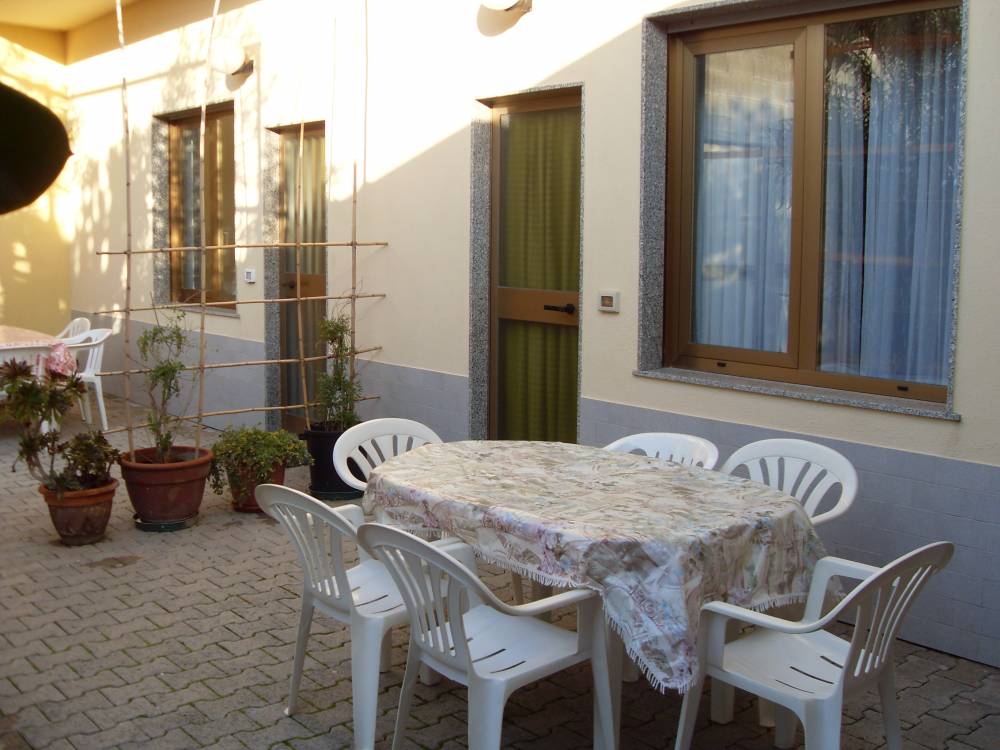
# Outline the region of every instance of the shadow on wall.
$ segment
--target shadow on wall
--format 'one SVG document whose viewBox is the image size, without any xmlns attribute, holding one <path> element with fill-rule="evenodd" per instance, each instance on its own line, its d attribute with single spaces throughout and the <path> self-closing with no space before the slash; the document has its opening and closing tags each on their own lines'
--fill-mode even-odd
<svg viewBox="0 0 1000 750">
<path fill-rule="evenodd" d="M 69 268 L 70 234 L 59 213 L 68 203 L 70 190 L 66 167 L 60 177 L 33 203 L 0 217 L 0 323 L 56 333 L 62 328 L 69 316 Z M 72 123 L 67 123 L 65 98 L 38 81 L 32 74 L 37 72 L 37 61 L 19 45 L 0 38 L 0 77 L 12 88 L 29 96 L 47 107 L 61 118 L 72 138 Z"/>
</svg>

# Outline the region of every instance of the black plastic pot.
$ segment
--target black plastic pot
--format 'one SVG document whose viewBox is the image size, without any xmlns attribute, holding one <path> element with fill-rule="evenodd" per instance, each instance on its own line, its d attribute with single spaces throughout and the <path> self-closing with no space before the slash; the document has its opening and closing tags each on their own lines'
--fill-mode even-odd
<svg viewBox="0 0 1000 750">
<path fill-rule="evenodd" d="M 359 498 L 364 493 L 346 484 L 337 473 L 333 461 L 333 449 L 343 431 L 332 432 L 307 428 L 299 437 L 305 441 L 313 460 L 310 470 L 310 494 L 319 499 L 329 501 L 347 501 Z M 353 461 L 349 460 L 348 464 L 353 475 L 361 481 L 365 481 L 363 476 Z"/>
</svg>

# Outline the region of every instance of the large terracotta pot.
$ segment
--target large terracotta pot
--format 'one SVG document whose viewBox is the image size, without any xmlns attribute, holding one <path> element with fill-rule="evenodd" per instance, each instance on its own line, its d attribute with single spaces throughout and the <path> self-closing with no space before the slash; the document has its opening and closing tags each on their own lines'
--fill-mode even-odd
<svg viewBox="0 0 1000 750">
<path fill-rule="evenodd" d="M 76 546 L 95 543 L 104 537 L 111 513 L 114 494 L 118 485 L 118 480 L 113 480 L 109 485 L 91 489 L 64 492 L 61 497 L 41 484 L 39 490 L 48 505 L 50 516 L 63 544 L 70 546 Z"/>
<path fill-rule="evenodd" d="M 257 504 L 255 497 L 256 484 L 250 485 L 246 480 L 236 477 L 232 472 L 227 472 L 229 485 L 231 490 L 233 507 L 237 512 L 258 513 L 263 513 L 263 509 Z M 271 473 L 265 483 L 280 485 L 284 484 L 285 468 L 284 464 L 277 464 L 273 468 Z"/>
<path fill-rule="evenodd" d="M 188 446 L 174 446 L 170 456 L 176 460 L 169 463 L 154 463 L 155 448 L 140 449 L 122 455 L 120 462 L 122 473 L 140 528 L 155 528 L 159 530 L 171 530 L 191 525 L 198 514 L 204 491 L 205 484 L 211 468 L 212 452 L 205 448 L 198 449 Z"/>
</svg>

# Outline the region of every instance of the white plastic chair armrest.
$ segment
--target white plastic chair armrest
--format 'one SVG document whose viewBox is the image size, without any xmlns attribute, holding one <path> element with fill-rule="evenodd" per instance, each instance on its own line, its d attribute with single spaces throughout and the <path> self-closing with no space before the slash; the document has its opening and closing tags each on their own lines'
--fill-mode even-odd
<svg viewBox="0 0 1000 750">
<path fill-rule="evenodd" d="M 790 621 L 728 603 L 715 601 L 702 606 L 702 617 L 707 614 L 740 621 L 767 629 L 790 634 L 799 634 L 812 632 L 822 627 L 822 623 L 818 621 L 802 621 L 798 622 Z"/>
<path fill-rule="evenodd" d="M 846 578 L 856 580 L 865 580 L 880 569 L 866 564 L 832 556 L 828 556 L 819 560 L 815 567 L 807 601 L 803 615 L 803 621 L 816 621 L 822 616 L 822 609 L 830 581 L 834 577 Z"/>
<path fill-rule="evenodd" d="M 353 504 L 347 504 L 336 508 L 337 513 L 343 517 L 356 529 L 365 522 L 364 511 L 359 505 Z"/>
<path fill-rule="evenodd" d="M 822 524 L 830 521 L 846 513 L 849 509 L 849 504 L 841 501 L 835 506 L 829 510 L 815 515 L 811 519 L 814 526 L 818 526 Z"/>
<path fill-rule="evenodd" d="M 519 616 L 535 616 L 568 606 L 581 603 L 596 596 L 596 592 L 586 589 L 573 589 L 536 601 L 520 605 L 507 606 L 508 613 Z"/>
</svg>

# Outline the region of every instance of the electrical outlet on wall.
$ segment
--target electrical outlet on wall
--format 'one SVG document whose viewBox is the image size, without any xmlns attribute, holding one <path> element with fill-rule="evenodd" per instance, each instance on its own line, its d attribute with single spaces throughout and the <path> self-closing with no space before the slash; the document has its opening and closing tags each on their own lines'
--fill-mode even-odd
<svg viewBox="0 0 1000 750">
<path fill-rule="evenodd" d="M 256 268 L 243 268 L 243 278 L 244 282 L 248 284 L 252 284 L 256 283 Z"/>
<path fill-rule="evenodd" d="M 616 291 L 601 291 L 599 294 L 599 304 L 598 309 L 603 312 L 614 313 L 620 312 L 620 292 Z"/>
</svg>

